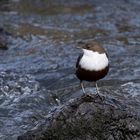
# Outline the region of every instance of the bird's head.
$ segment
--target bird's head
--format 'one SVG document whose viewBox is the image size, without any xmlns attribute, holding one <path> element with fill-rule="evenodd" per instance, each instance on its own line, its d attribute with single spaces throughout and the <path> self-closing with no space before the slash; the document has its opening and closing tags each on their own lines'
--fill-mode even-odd
<svg viewBox="0 0 140 140">
<path fill-rule="evenodd" d="M 104 49 L 99 43 L 95 42 L 83 43 L 85 42 L 78 42 L 78 48 L 81 48 L 85 54 L 88 54 L 96 52 L 100 54 L 103 53 L 105 53 L 105 50 Z"/>
</svg>

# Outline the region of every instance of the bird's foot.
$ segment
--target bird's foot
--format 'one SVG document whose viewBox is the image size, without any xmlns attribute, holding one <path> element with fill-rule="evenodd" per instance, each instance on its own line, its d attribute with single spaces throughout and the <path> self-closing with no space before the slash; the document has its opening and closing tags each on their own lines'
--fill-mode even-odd
<svg viewBox="0 0 140 140">
<path fill-rule="evenodd" d="M 105 97 L 100 95 L 99 93 L 96 93 L 95 97 L 96 96 L 97 99 L 98 97 L 101 101 L 105 100 Z"/>
<path fill-rule="evenodd" d="M 82 95 L 82 99 L 87 102 L 91 102 L 91 101 L 95 100 L 96 97 L 94 97 L 96 96 L 90 93 L 85 93 Z"/>
</svg>

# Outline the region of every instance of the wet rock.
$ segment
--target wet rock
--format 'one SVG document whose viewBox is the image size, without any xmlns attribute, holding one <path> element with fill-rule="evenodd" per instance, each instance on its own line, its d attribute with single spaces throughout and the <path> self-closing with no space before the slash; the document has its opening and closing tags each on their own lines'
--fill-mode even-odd
<svg viewBox="0 0 140 140">
<path fill-rule="evenodd" d="M 119 102 L 115 102 L 107 97 L 106 99 L 102 100 L 93 95 L 86 95 L 88 96 L 79 97 L 81 98 L 72 99 L 67 103 L 63 105 L 58 107 L 50 113 L 48 119 L 37 127 L 21 136 L 18 137 L 18 140 L 133 140 L 139 140 L 140 138 L 140 123 L 137 118 L 134 114 L 132 115 L 129 108 L 124 106 L 123 104 Z"/>
<path fill-rule="evenodd" d="M 0 49 L 5 50 L 9 49 L 8 48 L 7 46 L 6 35 L 4 29 L 0 27 Z"/>
</svg>

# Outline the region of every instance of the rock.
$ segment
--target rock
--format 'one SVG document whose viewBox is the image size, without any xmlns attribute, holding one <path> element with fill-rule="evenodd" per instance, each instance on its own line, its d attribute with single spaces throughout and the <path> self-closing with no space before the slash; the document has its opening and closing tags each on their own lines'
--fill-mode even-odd
<svg viewBox="0 0 140 140">
<path fill-rule="evenodd" d="M 0 27 L 0 49 L 5 50 L 9 49 L 8 48 L 7 45 L 6 33 L 3 28 Z"/>
<path fill-rule="evenodd" d="M 131 113 L 129 109 L 122 104 L 118 102 L 113 102 L 113 100 L 106 98 L 103 100 L 101 100 L 97 97 L 93 95 L 89 95 L 85 96 L 70 100 L 68 103 L 58 107 L 54 110 L 52 111 L 51 116 L 49 116 L 45 122 L 41 124 L 36 128 L 26 133 L 21 136 L 19 136 L 17 140 L 140 140 L 140 123 L 135 115 Z"/>
</svg>

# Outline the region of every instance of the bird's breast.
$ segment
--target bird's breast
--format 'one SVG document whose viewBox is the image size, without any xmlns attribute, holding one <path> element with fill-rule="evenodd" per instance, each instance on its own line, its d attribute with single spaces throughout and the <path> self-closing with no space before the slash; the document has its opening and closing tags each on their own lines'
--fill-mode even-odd
<svg viewBox="0 0 140 140">
<path fill-rule="evenodd" d="M 96 52 L 91 55 L 83 55 L 83 56 L 80 61 L 79 63 L 80 67 L 86 70 L 93 71 L 94 70 L 95 71 L 99 71 L 103 69 L 108 66 L 109 62 L 107 57 L 105 53 L 100 54 L 97 52 Z"/>
</svg>

